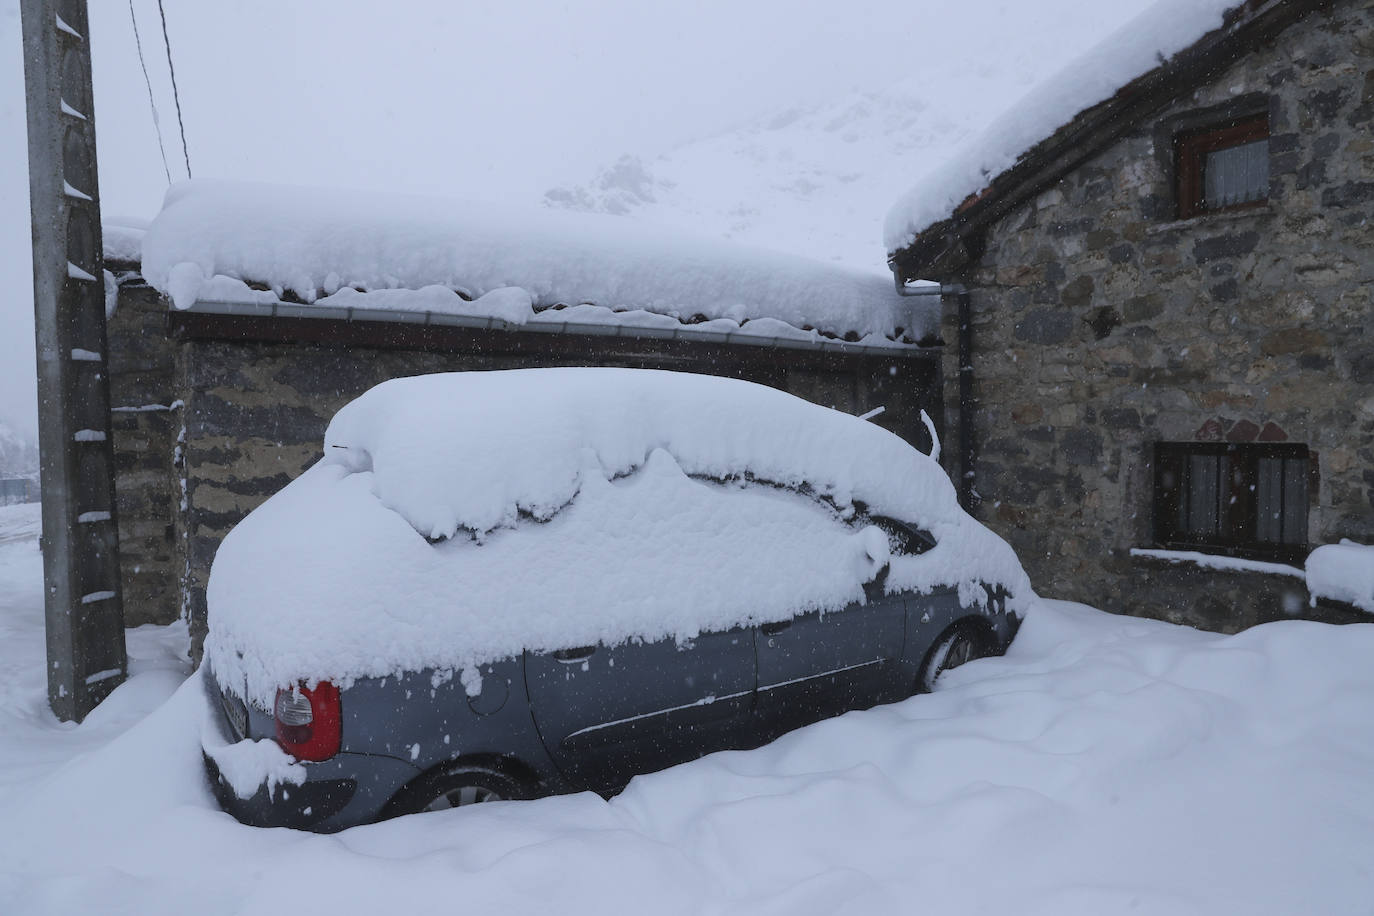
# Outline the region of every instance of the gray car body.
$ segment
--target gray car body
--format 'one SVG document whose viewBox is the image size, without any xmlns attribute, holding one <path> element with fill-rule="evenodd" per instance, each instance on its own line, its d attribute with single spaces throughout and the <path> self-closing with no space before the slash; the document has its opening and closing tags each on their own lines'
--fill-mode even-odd
<svg viewBox="0 0 1374 916">
<path fill-rule="evenodd" d="M 592 790 L 609 795 L 633 777 L 721 750 L 756 747 L 791 729 L 850 710 L 900 700 L 916 692 L 922 664 L 941 636 L 957 626 L 977 627 L 988 650 L 1000 654 L 1010 642 L 1020 621 L 990 589 L 987 602 L 964 607 L 953 589 L 882 595 L 881 580 L 869 589 L 868 600 L 831 613 L 799 613 L 790 621 L 704 634 L 686 645 L 669 640 L 531 653 L 480 667 L 480 688 L 473 691 L 451 672 L 422 671 L 357 680 L 341 692 L 341 751 L 327 761 L 304 764 L 308 776 L 302 785 L 262 786 L 248 799 L 237 797 L 206 754 L 212 784 L 223 807 L 244 823 L 332 832 L 397 813 L 387 805 L 417 779 L 456 762 L 498 770 L 540 795 Z M 206 679 L 212 720 L 226 742 L 275 737 L 272 712 L 243 704 L 241 685 L 221 685 L 212 672 Z"/>
</svg>

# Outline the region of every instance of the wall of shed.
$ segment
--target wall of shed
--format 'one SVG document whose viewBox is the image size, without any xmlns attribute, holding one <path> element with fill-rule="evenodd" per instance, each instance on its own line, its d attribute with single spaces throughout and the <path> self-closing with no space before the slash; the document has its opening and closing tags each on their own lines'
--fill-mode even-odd
<svg viewBox="0 0 1374 916">
<path fill-rule="evenodd" d="M 930 444 L 918 414 L 924 408 L 940 422 L 941 393 L 938 357 L 848 360 L 837 356 L 818 361 L 790 352 L 750 347 L 733 348 L 730 360 L 692 356 L 692 349 L 646 341 L 642 348 L 608 357 L 596 353 L 596 338 L 585 338 L 586 348 L 565 344 L 534 356 L 491 353 L 238 340 L 169 337 L 167 304 L 155 292 L 143 287 L 125 289 L 110 328 L 115 404 L 142 409 L 115 413 L 122 559 L 130 625 L 189 618 L 194 646 L 200 646 L 206 620 L 205 590 L 215 552 L 223 538 L 240 519 L 318 460 L 327 423 L 339 408 L 376 384 L 394 377 L 447 371 L 504 369 L 543 365 L 601 365 L 677 369 L 741 377 L 784 389 L 814 402 L 853 414 L 885 407 L 876 421 L 928 450 Z"/>
<path fill-rule="evenodd" d="M 1367 3 L 1338 3 L 1334 12 L 1314 15 L 1229 68 L 1193 95 L 1159 114 L 1157 123 L 1256 92 L 1268 97 L 1271 138 L 1269 203 L 1264 207 L 1177 220 L 1169 172 L 1169 136 L 1147 122 L 996 225 L 969 276 L 975 321 L 979 515 L 1015 547 L 1040 592 L 1118 611 L 1231 631 L 1265 620 L 1312 613 L 1300 579 L 1217 573 L 1132 559 L 1129 548 L 1152 545 L 1152 443 L 1224 436 L 1234 441 L 1264 435 L 1309 445 L 1320 472 L 1309 510 L 1309 544 L 1374 539 L 1374 233 L 1374 9 Z M 946 315 L 944 338 L 955 340 L 954 315 Z M 957 378 L 952 354 L 946 354 L 946 378 Z"/>
<path fill-rule="evenodd" d="M 182 421 L 175 367 L 177 345 L 166 337 L 166 305 L 155 291 L 139 284 L 121 288 L 118 308 L 107 325 L 117 513 L 126 626 L 175 621 L 180 608 L 181 561 L 178 552 L 179 475 L 175 471 L 177 441 Z"/>
</svg>

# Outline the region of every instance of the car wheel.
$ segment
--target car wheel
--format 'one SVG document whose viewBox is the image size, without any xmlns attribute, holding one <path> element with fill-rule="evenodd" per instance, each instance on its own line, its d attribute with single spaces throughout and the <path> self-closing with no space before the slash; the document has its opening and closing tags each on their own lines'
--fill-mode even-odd
<svg viewBox="0 0 1374 916">
<path fill-rule="evenodd" d="M 940 636 L 927 654 L 922 664 L 917 681 L 917 692 L 928 693 L 932 691 L 940 674 L 974 659 L 986 657 L 992 654 L 989 639 L 975 627 L 965 624 L 955 626 Z"/>
<path fill-rule="evenodd" d="M 454 765 L 436 770 L 419 778 L 396 795 L 389 804 L 384 816 L 391 817 L 428 811 L 434 811 L 495 801 L 526 799 L 533 795 L 529 786 L 501 771 L 490 767 L 469 765 Z"/>
</svg>

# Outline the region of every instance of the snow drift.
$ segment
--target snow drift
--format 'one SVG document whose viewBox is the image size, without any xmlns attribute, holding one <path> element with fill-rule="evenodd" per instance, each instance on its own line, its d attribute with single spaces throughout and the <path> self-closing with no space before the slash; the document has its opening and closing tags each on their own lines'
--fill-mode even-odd
<svg viewBox="0 0 1374 916">
<path fill-rule="evenodd" d="M 1305 575 L 1307 587 L 1313 599 L 1324 598 L 1351 604 L 1368 613 L 1374 613 L 1374 548 L 1343 539 L 1339 544 L 1320 545 L 1310 553 L 1305 564 Z"/>
<path fill-rule="evenodd" d="M 0 545 L 0 714 L 0 891 L 8 913 L 96 912 L 234 914 L 428 912 L 437 900 L 459 900 L 472 912 L 537 912 L 557 899 L 559 914 L 869 916 L 928 910 L 945 914 L 1206 914 L 1366 916 L 1374 885 L 1368 864 L 1374 859 L 1374 724 L 1366 699 L 1374 690 L 1374 625 L 1338 627 L 1298 621 L 1270 624 L 1228 637 L 1051 602 L 1036 604 L 1006 657 L 976 661 L 944 675 L 935 693 L 821 722 L 753 751 L 720 753 L 636 780 L 609 802 L 591 793 L 466 807 L 357 827 L 332 837 L 243 826 L 219 810 L 205 783 L 197 734 L 205 702 L 198 677 L 180 688 L 169 672 L 138 670 L 80 727 L 64 726 L 43 713 L 41 564 L 30 540 L 24 582 L 17 583 Z"/>
</svg>

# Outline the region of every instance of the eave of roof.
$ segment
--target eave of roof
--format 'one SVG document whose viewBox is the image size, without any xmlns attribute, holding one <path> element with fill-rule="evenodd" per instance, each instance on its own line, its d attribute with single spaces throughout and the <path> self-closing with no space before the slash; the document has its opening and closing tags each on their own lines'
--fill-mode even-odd
<svg viewBox="0 0 1374 916">
<path fill-rule="evenodd" d="M 1275 39 L 1280 33 L 1313 12 L 1331 7 L 1335 0 L 1247 0 L 1226 13 L 1224 24 L 1151 70 L 1125 84 L 1110 97 L 1086 109 L 1018 157 L 1015 164 L 992 179 L 983 190 L 963 201 L 949 217 L 926 228 L 907 246 L 891 254 L 888 261 L 899 283 L 919 280 L 958 282 L 968 264 L 981 255 L 986 230 L 1016 207 L 1039 194 L 1153 114 L 1217 74 L 1250 51 Z"/>
<path fill-rule="evenodd" d="M 339 343 L 423 348 L 436 341 L 439 349 L 450 349 L 475 341 L 483 344 L 475 349 L 519 352 L 551 348 L 550 337 L 575 337 L 585 342 L 572 347 L 572 351 L 604 349 L 609 341 L 631 342 L 632 347 L 657 344 L 759 348 L 771 351 L 774 359 L 795 351 L 847 357 L 873 357 L 884 359 L 926 358 L 941 351 L 940 344 L 877 340 L 850 341 L 812 333 L 807 336 L 750 332 L 746 325 L 733 331 L 704 323 L 659 327 L 549 319 L 516 324 L 491 316 L 460 315 L 418 310 L 336 307 L 278 301 L 253 303 L 201 300 L 186 309 L 169 309 L 169 324 L 174 336 Z"/>
</svg>

